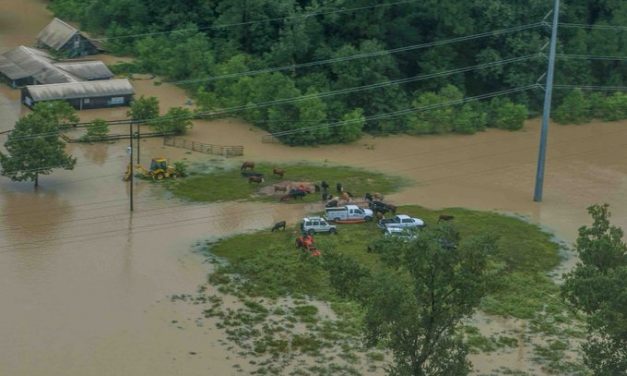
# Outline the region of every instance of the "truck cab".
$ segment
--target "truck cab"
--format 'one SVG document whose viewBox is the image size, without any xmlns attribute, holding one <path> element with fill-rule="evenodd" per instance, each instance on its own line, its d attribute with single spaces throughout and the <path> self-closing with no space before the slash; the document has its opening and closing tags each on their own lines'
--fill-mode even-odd
<svg viewBox="0 0 627 376">
<path fill-rule="evenodd" d="M 368 221 L 372 220 L 373 216 L 373 210 L 361 208 L 356 205 L 345 205 L 347 206 L 326 208 L 326 218 L 330 221 L 338 222 L 339 221 L 348 221 L 359 220 Z"/>
</svg>

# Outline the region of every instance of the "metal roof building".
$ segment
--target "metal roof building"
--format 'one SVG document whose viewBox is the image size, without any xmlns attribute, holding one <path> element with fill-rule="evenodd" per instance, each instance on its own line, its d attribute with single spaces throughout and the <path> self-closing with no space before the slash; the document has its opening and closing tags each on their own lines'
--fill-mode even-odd
<svg viewBox="0 0 627 376">
<path fill-rule="evenodd" d="M 20 46 L 4 53 L 0 59 L 0 72 L 3 76 L 7 77 L 13 86 L 22 86 L 27 84 L 44 83 L 48 84 L 53 83 L 73 82 L 80 80 L 68 72 L 62 70 L 54 65 L 52 57 L 43 51 L 23 46 Z"/>
<path fill-rule="evenodd" d="M 88 81 L 95 80 L 106 80 L 114 77 L 113 73 L 109 69 L 102 61 L 85 61 L 83 62 L 66 62 L 56 63 L 55 66 L 65 71 L 82 80 Z"/>
<path fill-rule="evenodd" d="M 34 106 L 37 102 L 60 100 L 66 100 L 75 107 L 79 109 L 98 108 L 128 105 L 132 99 L 135 90 L 127 79 L 114 79 L 112 80 L 86 81 L 43 85 L 29 85 L 22 89 L 22 99 L 23 103 L 30 107 Z"/>
<path fill-rule="evenodd" d="M 74 27 L 55 17 L 37 36 L 37 41 L 40 46 L 44 46 L 53 50 L 66 53 L 70 56 L 81 56 L 98 53 L 99 47 L 84 34 Z"/>
</svg>

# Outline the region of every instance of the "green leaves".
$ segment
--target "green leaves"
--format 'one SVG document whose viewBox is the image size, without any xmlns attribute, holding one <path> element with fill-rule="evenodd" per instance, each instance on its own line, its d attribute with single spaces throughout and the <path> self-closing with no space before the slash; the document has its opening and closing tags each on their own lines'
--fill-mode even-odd
<svg viewBox="0 0 627 376">
<path fill-rule="evenodd" d="M 35 187 L 38 187 L 38 176 L 50 174 L 56 168 L 73 169 L 76 159 L 65 153 L 65 143 L 59 139 L 59 129 L 65 126 L 70 122 L 77 122 L 76 116 L 72 108 L 66 103 L 43 103 L 34 107 L 33 112 L 20 119 L 16 124 L 14 130 L 9 135 L 4 145 L 8 154 L 0 153 L 1 174 L 15 181 L 34 181 Z"/>
<path fill-rule="evenodd" d="M 623 230 L 611 225 L 609 221 L 610 214 L 608 204 L 591 206 L 588 210 L 593 218 L 593 225 L 580 228 L 576 246 L 581 261 L 572 272 L 566 274 L 562 294 L 571 305 L 587 314 L 588 342 L 584 344 L 585 364 L 597 375 L 615 375 L 627 373 L 627 310 L 627 287 L 624 283 L 627 279 L 627 246 L 623 240 Z"/>
</svg>

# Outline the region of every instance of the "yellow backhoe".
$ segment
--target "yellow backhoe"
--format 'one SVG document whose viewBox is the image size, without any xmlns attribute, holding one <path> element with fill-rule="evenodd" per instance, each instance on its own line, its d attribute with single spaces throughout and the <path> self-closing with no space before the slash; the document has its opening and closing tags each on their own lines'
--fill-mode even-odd
<svg viewBox="0 0 627 376">
<path fill-rule="evenodd" d="M 162 180 L 166 178 L 176 178 L 184 175 L 173 166 L 169 165 L 167 159 L 163 158 L 154 158 L 151 160 L 150 169 L 146 170 L 142 165 L 136 165 L 135 168 L 136 173 L 145 178 L 151 178 L 154 180 Z M 129 164 L 122 180 L 129 181 L 131 173 Z"/>
</svg>

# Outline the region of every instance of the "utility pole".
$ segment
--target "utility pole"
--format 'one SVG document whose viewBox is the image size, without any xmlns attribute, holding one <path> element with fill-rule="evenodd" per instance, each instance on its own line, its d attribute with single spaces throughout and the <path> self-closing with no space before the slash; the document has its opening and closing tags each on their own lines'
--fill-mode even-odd
<svg viewBox="0 0 627 376">
<path fill-rule="evenodd" d="M 545 165 L 547 138 L 551 106 L 554 72 L 556 50 L 557 34 L 559 15 L 559 0 L 554 0 L 553 15 L 549 55 L 548 68 L 546 77 L 545 94 L 541 129 L 537 169 L 534 194 L 534 201 L 538 202 L 542 201 Z"/>
<path fill-rule="evenodd" d="M 133 187 L 134 183 L 133 164 L 133 126 L 132 128 L 133 122 L 129 122 L 129 148 L 128 146 L 129 153 L 129 162 L 130 176 L 129 180 L 130 184 L 130 211 L 133 212 Z"/>
<path fill-rule="evenodd" d="M 138 121 L 137 126 L 137 164 L 140 164 L 140 124 Z"/>
</svg>

